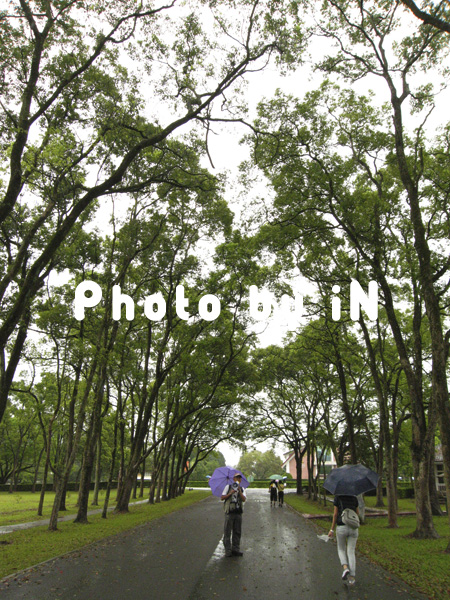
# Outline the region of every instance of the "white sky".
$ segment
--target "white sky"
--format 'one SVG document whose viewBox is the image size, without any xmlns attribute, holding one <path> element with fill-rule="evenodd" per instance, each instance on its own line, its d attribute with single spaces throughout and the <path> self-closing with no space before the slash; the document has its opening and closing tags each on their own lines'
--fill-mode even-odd
<svg viewBox="0 0 450 600">
<path fill-rule="evenodd" d="M 232 446 L 226 442 L 222 442 L 222 443 L 218 445 L 218 450 L 224 455 L 227 466 L 233 467 L 237 467 L 241 455 L 241 451 Z M 267 442 L 256 444 L 248 448 L 248 451 L 255 449 L 260 451 L 265 452 L 269 450 L 273 448 L 276 455 L 280 458 L 280 467 L 283 461 L 283 453 L 286 449 L 283 445 L 277 444 L 274 448 L 272 443 Z"/>
<path fill-rule="evenodd" d="M 248 149 L 238 143 L 247 131 L 246 126 L 235 126 L 215 124 L 213 128 L 214 134 L 209 135 L 209 150 L 214 166 L 213 170 L 207 159 L 203 165 L 214 172 L 228 171 L 231 185 L 225 194 L 230 206 L 235 212 L 238 220 L 247 201 L 242 195 L 238 183 L 238 168 L 240 163 L 248 157 Z M 301 98 L 307 91 L 316 88 L 321 80 L 321 75 L 312 73 L 311 64 L 305 64 L 294 73 L 282 78 L 274 67 L 270 66 L 262 72 L 249 75 L 246 97 L 249 105 L 249 121 L 255 116 L 257 103 L 264 97 L 271 98 L 277 88 Z M 288 329 L 282 316 L 278 315 L 266 322 L 258 325 L 260 344 L 264 346 L 270 343 L 280 343 Z M 428 128 L 432 133 L 442 123 L 450 98 L 448 88 L 437 99 L 437 106 L 428 123 Z M 389 100 L 385 82 L 375 78 L 362 81 L 358 85 L 358 91 L 365 92 L 369 87 L 374 90 L 379 100 Z M 220 447 L 230 465 L 236 464 L 239 458 L 239 452 L 225 444 Z M 325 40 L 321 39 L 315 43 L 310 50 L 314 61 L 323 52 Z M 251 192 L 260 196 L 271 195 L 262 180 L 257 189 Z M 405 27 L 418 25 L 418 21 L 412 16 L 409 24 L 405 21 Z M 102 215 L 97 223 L 107 221 Z M 265 444 L 260 449 L 266 450 L 269 446 Z M 184 130 L 179 130 L 176 135 L 182 134 Z"/>
<path fill-rule="evenodd" d="M 209 138 L 209 150 L 214 169 L 205 156 L 202 164 L 215 173 L 227 172 L 230 177 L 225 196 L 231 208 L 236 213 L 236 223 L 239 223 L 240 218 L 251 198 L 256 196 L 270 199 L 271 193 L 262 178 L 259 184 L 253 190 L 243 190 L 239 183 L 239 165 L 248 158 L 248 148 L 239 143 L 248 130 L 244 125 L 222 124 L 214 123 Z M 322 75 L 313 71 L 313 64 L 324 55 L 325 50 L 329 45 L 325 38 L 312 41 L 308 49 L 311 59 L 294 72 L 282 77 L 274 65 L 269 65 L 264 71 L 248 74 L 247 79 L 246 98 L 249 109 L 248 121 L 252 121 L 256 114 L 257 104 L 264 98 L 272 98 L 277 88 L 300 98 L 307 92 L 318 87 L 322 80 Z M 289 330 L 285 316 L 279 313 L 256 325 L 255 329 L 259 334 L 259 342 L 263 346 L 273 343 L 280 343 Z M 358 91 L 365 92 L 371 87 L 380 102 L 388 100 L 388 92 L 385 82 L 373 76 L 358 82 Z M 95 225 L 104 231 L 108 226 L 111 202 L 105 200 L 104 209 L 99 212 Z M 432 131 L 442 123 L 443 110 L 436 108 L 429 121 L 428 126 Z M 169 111 L 162 104 L 160 120 L 163 125 L 171 119 Z M 438 99 L 439 106 L 446 107 L 450 98 L 448 89 Z M 305 289 L 305 280 L 298 276 L 298 280 L 294 285 L 295 290 Z M 405 22 L 404 28 L 417 25 L 418 21 L 412 15 L 409 23 Z M 189 125 L 178 130 L 174 135 L 181 135 L 187 131 Z M 131 65 L 131 70 L 139 72 L 139 65 Z M 308 285 L 305 290 L 311 294 L 314 288 Z M 119 207 L 116 202 L 116 211 Z M 127 204 L 123 201 L 122 206 Z"/>
</svg>

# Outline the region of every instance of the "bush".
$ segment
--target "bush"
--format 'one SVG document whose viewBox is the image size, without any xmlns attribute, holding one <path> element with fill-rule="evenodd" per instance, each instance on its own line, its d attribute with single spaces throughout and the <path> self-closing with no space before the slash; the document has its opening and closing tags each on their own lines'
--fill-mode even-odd
<svg viewBox="0 0 450 600">
<path fill-rule="evenodd" d="M 26 484 L 17 484 L 17 485 L 14 491 L 17 492 L 32 492 L 32 483 Z M 67 491 L 74 491 L 78 492 L 79 488 L 79 482 L 68 482 L 67 487 Z M 0 484 L 0 492 L 10 492 L 10 484 Z M 53 491 L 53 483 L 46 483 L 46 491 Z M 104 490 L 107 486 L 107 482 L 100 482 L 99 489 Z M 117 489 L 118 481 L 112 481 L 112 489 Z M 36 486 L 36 492 L 41 492 L 41 485 L 39 482 Z M 90 490 L 93 490 L 95 486 L 95 482 L 91 482 L 90 486 Z M 149 487 L 150 483 L 149 481 L 144 482 L 144 487 Z M 138 488 L 140 483 L 140 479 L 138 482 Z M 200 485 L 196 487 L 201 487 Z"/>
<path fill-rule="evenodd" d="M 205 479 L 204 481 L 188 481 L 188 483 L 186 485 L 186 489 L 191 488 L 202 488 L 209 487 L 208 484 L 208 480 Z"/>
<path fill-rule="evenodd" d="M 402 486 L 397 488 L 397 495 L 398 499 L 405 499 L 414 498 L 414 489 L 415 488 L 411 487 Z"/>
</svg>

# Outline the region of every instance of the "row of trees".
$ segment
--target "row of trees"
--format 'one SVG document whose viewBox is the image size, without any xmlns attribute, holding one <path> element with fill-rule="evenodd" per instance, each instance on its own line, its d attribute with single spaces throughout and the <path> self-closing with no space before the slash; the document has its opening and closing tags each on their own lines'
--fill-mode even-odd
<svg viewBox="0 0 450 600">
<path fill-rule="evenodd" d="M 40 299 L 36 324 L 45 341 L 29 348 L 27 358 L 32 372 L 46 374 L 30 383 L 18 381 L 11 387 L 16 399 L 14 406 L 32 405 L 41 426 L 41 442 L 45 448 L 44 485 L 50 468 L 56 481 L 56 490 L 51 527 L 55 528 L 58 511 L 64 506 L 64 494 L 76 460 L 81 464 L 78 522 L 86 522 L 89 490 L 96 459 L 100 461 L 106 445 L 110 454 L 109 487 L 118 469 L 119 481 L 116 510 L 126 511 L 138 476 L 151 463 L 152 479 L 150 498 L 170 498 L 183 490 L 190 472 L 222 440 L 241 430 L 246 420 L 238 419 L 241 381 L 246 380 L 248 347 L 251 339 L 236 311 L 224 308 L 217 319 L 210 321 L 198 318 L 198 299 L 207 292 L 220 294 L 228 306 L 241 302 L 234 281 L 225 282 L 219 268 L 211 275 L 202 276 L 202 263 L 194 254 L 197 244 L 230 229 L 231 216 L 219 193 L 216 181 L 200 168 L 189 149 L 177 144 L 180 175 L 176 186 L 164 183 L 152 194 L 136 195 L 134 205 L 123 220 L 113 218 L 113 236 L 90 235 L 86 240 L 84 253 L 76 253 L 72 273 L 75 279 Z M 68 309 L 75 283 L 85 277 L 100 284 L 106 301 L 99 309 L 86 311 L 85 319 L 78 321 Z M 167 305 L 165 319 L 155 320 L 144 316 L 139 309 L 139 299 L 143 289 L 164 295 Z M 117 320 L 112 317 L 111 293 L 113 285 L 118 285 L 134 300 L 137 307 L 134 318 Z M 187 322 L 176 313 L 176 289 L 182 282 L 191 308 L 191 316 Z M 24 447 L 25 439 L 19 439 L 19 447 Z"/>
<path fill-rule="evenodd" d="M 208 152 L 208 137 L 212 121 L 241 118 L 243 107 L 237 96 L 247 73 L 261 68 L 273 57 L 289 66 L 300 42 L 299 32 L 286 26 L 297 19 L 291 6 L 272 1 L 213 2 L 195 1 L 178 7 L 177 1 L 84 3 L 70 0 L 21 0 L 0 13 L 2 76 L 0 80 L 2 165 L 0 212 L 0 300 L 0 408 L 1 434 L 11 442 L 2 458 L 2 478 L 16 481 L 21 471 L 30 468 L 25 457 L 33 444 L 33 465 L 43 464 L 43 484 L 52 470 L 57 490 L 49 528 L 55 529 L 58 511 L 64 508 L 65 489 L 74 469 L 81 472 L 77 522 L 86 522 L 88 492 L 95 464 L 106 462 L 109 468 L 105 516 L 111 481 L 118 476 L 117 510 L 125 512 L 138 474 L 150 466 L 153 472 L 150 499 L 171 497 L 182 490 L 190 471 L 225 437 L 230 438 L 245 425 L 245 419 L 235 419 L 248 366 L 247 354 L 251 336 L 238 312 L 244 293 L 237 274 L 229 273 L 224 266 L 235 245 L 231 214 L 223 198 L 223 179 L 211 176 L 200 164 Z M 79 322 L 71 312 L 75 286 L 88 278 L 102 287 L 103 303 Z M 118 285 L 138 306 L 134 320 L 114 320 L 111 309 L 112 289 Z M 220 291 L 223 306 L 220 316 L 212 322 L 198 318 L 199 296 Z M 162 321 L 144 317 L 138 305 L 143 296 L 160 293 L 168 307 Z M 175 308 L 178 285 L 183 285 L 189 304 L 189 321 L 180 318 Z M 224 242 L 216 267 L 209 262 L 214 252 L 208 249 L 204 261 L 201 250 Z M 64 285 L 50 285 L 49 276 L 58 273 L 69 281 Z M 33 412 L 35 419 L 25 431 L 17 423 Z M 22 376 L 18 371 L 26 365 L 31 376 Z"/>
<path fill-rule="evenodd" d="M 1 77 L 2 197 L 0 204 L 0 409 L 1 435 L 13 450 L 1 463 L 1 477 L 13 479 L 42 461 L 44 483 L 51 469 L 57 488 L 50 528 L 55 528 L 69 478 L 80 469 L 79 523 L 86 520 L 88 492 L 95 465 L 107 464 L 109 488 L 118 473 L 117 511 L 126 511 L 139 473 L 153 469 L 150 499 L 175 495 L 182 490 L 190 471 L 224 439 L 242 440 L 248 424 L 254 423 L 254 436 L 280 437 L 312 465 L 315 447 L 330 447 L 339 461 L 367 459 L 386 477 L 391 525 L 395 525 L 396 487 L 401 441 L 408 420 L 417 511 L 417 537 L 434 537 L 429 476 L 435 437 L 438 432 L 444 457 L 447 500 L 450 504 L 450 410 L 447 377 L 450 332 L 446 315 L 449 303 L 448 125 L 430 137 L 427 127 L 440 83 L 445 83 L 449 43 L 445 3 L 423 9 L 412 2 L 339 0 L 293 3 L 276 0 L 194 1 L 185 5 L 134 2 L 84 3 L 23 0 L 0 14 L 2 64 L 9 77 Z M 274 60 L 285 70 L 301 63 L 306 42 L 319 36 L 325 51 L 313 64 L 324 83 L 299 99 L 282 93 L 262 102 L 246 141 L 251 153 L 245 181 L 264 175 L 275 198 L 252 215 L 249 234 L 233 229 L 232 215 L 224 199 L 225 181 L 204 169 L 213 124 L 218 121 L 244 122 L 245 110 L 240 87 L 247 75 Z M 280 347 L 256 350 L 245 310 L 249 285 L 273 285 L 294 267 L 317 286 L 317 298 L 309 303 L 311 323 Z M 330 322 L 327 309 L 331 286 L 339 285 L 346 313 L 345 291 L 352 279 L 379 283 L 382 309 L 375 325 L 361 315 L 357 330 L 350 322 Z M 104 302 L 78 322 L 71 313 L 75 285 L 88 279 L 100 285 Z M 110 308 L 114 285 L 134 299 L 134 319 L 115 319 Z M 207 293 L 220 297 L 223 309 L 213 322 L 199 318 L 198 299 Z M 150 306 L 144 315 L 140 301 L 149 294 L 160 294 L 167 304 L 164 320 L 153 320 Z M 175 309 L 178 285 L 184 285 L 190 316 L 186 322 Z M 55 273 L 66 278 L 67 284 L 50 285 Z M 434 73 L 438 86 L 422 77 Z M 18 372 L 27 364 L 29 377 Z M 377 95 L 367 90 L 374 82 Z"/>
<path fill-rule="evenodd" d="M 316 14 L 315 30 L 333 46 L 315 65 L 325 76 L 323 84 L 300 99 L 278 92 L 275 98 L 262 102 L 249 141 L 255 163 L 267 178 L 275 194 L 269 222 L 259 229 L 260 244 L 271 249 L 286 270 L 294 266 L 317 286 L 322 303 L 327 304 L 333 284 L 345 295 L 353 278 L 367 286 L 369 279 L 378 282 L 383 310 L 375 326 L 360 316 L 357 336 L 354 329 L 329 323 L 325 317 L 311 323 L 299 338 L 279 352 L 280 374 L 271 382 L 273 399 L 264 413 L 273 415 L 279 398 L 289 397 L 293 405 L 275 420 L 277 424 L 289 417 L 290 430 L 301 417 L 301 438 L 288 440 L 297 453 L 307 452 L 319 425 L 340 462 L 344 456 L 336 438 L 339 417 L 331 414 L 337 405 L 329 401 L 338 393 L 342 418 L 346 428 L 349 457 L 353 463 L 359 456 L 355 431 L 363 429 L 367 440 L 372 439 L 370 403 L 376 401 L 378 428 L 373 448 L 383 449 L 383 459 L 374 452 L 373 464 L 384 463 L 389 502 L 390 524 L 396 526 L 395 515 L 399 425 L 409 412 L 412 430 L 411 453 L 417 511 L 416 537 L 435 537 L 430 498 L 430 468 L 433 463 L 435 435 L 438 431 L 443 456 L 447 501 L 450 505 L 450 408 L 447 378 L 449 347 L 449 245 L 448 180 L 449 151 L 448 124 L 430 138 L 426 124 L 434 109 L 435 96 L 445 80 L 444 66 L 450 39 L 430 22 L 419 27 L 409 20 L 407 34 L 399 32 L 405 13 L 397 2 L 345 2 L 330 0 Z M 433 65 L 437 85 L 422 77 Z M 377 94 L 355 91 L 371 84 L 377 85 Z M 304 346 L 309 350 L 293 361 L 291 355 Z M 293 371 L 284 379 L 291 363 Z"/>
</svg>

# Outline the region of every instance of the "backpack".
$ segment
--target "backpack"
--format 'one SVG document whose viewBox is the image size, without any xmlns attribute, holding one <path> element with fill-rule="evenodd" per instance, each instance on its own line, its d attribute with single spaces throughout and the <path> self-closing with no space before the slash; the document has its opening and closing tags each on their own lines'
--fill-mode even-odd
<svg viewBox="0 0 450 600">
<path fill-rule="evenodd" d="M 341 519 L 344 524 L 354 529 L 359 528 L 360 524 L 360 520 L 358 514 L 353 510 L 349 508 L 344 508 L 341 500 L 339 498 L 339 502 L 341 511 Z"/>
<path fill-rule="evenodd" d="M 224 501 L 224 512 L 227 514 L 242 514 L 243 512 L 243 508 L 242 503 L 238 495 L 238 499 L 237 502 L 233 502 L 233 496 L 231 496 L 231 497 Z M 229 485 L 227 493 L 231 490 Z"/>
<path fill-rule="evenodd" d="M 360 525 L 360 521 L 359 517 L 355 511 L 349 508 L 345 508 L 342 512 L 341 518 L 343 523 L 354 529 L 358 529 Z"/>
</svg>

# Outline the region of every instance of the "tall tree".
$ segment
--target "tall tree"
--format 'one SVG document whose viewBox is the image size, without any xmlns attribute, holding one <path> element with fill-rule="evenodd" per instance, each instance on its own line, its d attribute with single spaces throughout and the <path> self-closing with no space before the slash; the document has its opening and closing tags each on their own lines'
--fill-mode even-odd
<svg viewBox="0 0 450 600">
<path fill-rule="evenodd" d="M 155 5 L 149 2 L 81 4 L 69 0 L 41 2 L 22 0 L 0 15 L 2 63 L 10 76 L 2 78 L 1 144 L 9 157 L 0 205 L 1 249 L 0 299 L 2 303 L 0 333 L 0 421 L 4 413 L 11 384 L 22 353 L 33 309 L 33 302 L 51 270 L 66 267 L 60 251 L 81 222 L 89 218 L 97 200 L 108 195 L 124 195 L 147 189 L 152 184 L 173 179 L 173 172 L 160 167 L 159 157 L 168 154 L 167 139 L 188 123 L 199 123 L 208 132 L 208 120 L 218 104 L 222 114 L 237 115 L 233 92 L 248 71 L 261 67 L 274 54 L 293 62 L 298 42 L 297 28 L 293 40 L 285 25 L 290 7 L 271 0 L 242 0 L 237 8 L 233 2 L 193 2 L 191 13 L 177 7 L 176 0 Z M 139 69 L 123 67 L 127 59 L 139 57 Z M 214 33 L 207 36 L 204 21 L 213 22 Z M 152 97 L 148 104 L 149 89 Z"/>
<path fill-rule="evenodd" d="M 276 249 L 282 244 L 282 256 L 286 256 L 286 247 L 291 248 L 298 267 L 303 275 L 318 283 L 322 279 L 322 286 L 328 286 L 345 283 L 355 276 L 363 283 L 372 278 L 379 282 L 387 315 L 407 382 L 412 403 L 413 447 L 418 523 L 417 536 L 436 535 L 432 522 L 428 488 L 429 454 L 434 433 L 435 411 L 431 402 L 428 421 L 426 415 L 427 403 L 423 397 L 421 306 L 421 288 L 418 284 L 418 258 L 413 250 L 409 264 L 404 256 L 413 248 L 405 241 L 412 221 L 405 218 L 402 202 L 403 183 L 399 171 L 391 159 L 395 154 L 395 136 L 386 131 L 386 117 L 383 111 L 371 106 L 368 97 L 359 97 L 351 90 L 339 92 L 338 88 L 326 82 L 320 90 L 307 94 L 303 103 L 280 95 L 260 109 L 261 118 L 255 125 L 256 134 L 255 157 L 273 184 L 277 195 L 274 203 L 275 217 L 272 225 L 262 228 L 261 235 L 269 246 Z M 405 289 L 409 290 L 414 313 L 414 347 L 407 342 L 408 333 L 402 329 L 401 318 L 395 303 L 400 293 L 403 299 Z M 435 223 L 437 238 L 443 236 L 442 220 L 445 216 L 443 211 Z M 436 265 L 447 263 L 437 250 Z M 402 283 L 401 289 L 393 282 L 396 277 Z M 430 231 L 435 217 L 433 212 L 430 216 Z M 413 153 L 416 146 L 412 141 L 408 145 Z M 427 198 L 431 190 L 425 188 L 423 194 Z M 422 142 L 422 130 L 416 132 Z"/>
<path fill-rule="evenodd" d="M 417 131 L 414 145 L 409 142 L 406 121 L 410 113 L 407 107 L 407 100 L 412 100 L 413 111 L 428 113 L 433 107 L 432 86 L 424 87 L 414 81 L 414 72 L 427 70 L 431 64 L 436 66 L 439 74 L 439 64 L 448 53 L 450 39 L 443 32 L 432 26 L 423 26 L 399 41 L 393 48 L 393 53 L 387 50 L 387 41 L 392 39 L 399 20 L 397 2 L 387 7 L 383 2 L 352 3 L 330 0 L 320 31 L 337 42 L 337 54 L 322 65 L 327 72 L 333 62 L 333 69 L 348 81 L 374 75 L 384 82 L 390 105 L 394 151 L 392 155 L 401 185 L 407 201 L 418 265 L 418 278 L 430 328 L 432 359 L 432 392 L 439 416 L 444 464 L 447 498 L 450 503 L 450 403 L 446 372 L 447 354 L 443 312 L 443 296 L 448 285 L 443 278 L 450 267 L 449 257 L 434 249 L 433 238 L 449 231 L 450 220 L 436 222 L 424 201 L 424 189 L 428 176 L 424 156 L 426 144 L 422 132 L 426 117 Z M 443 202 L 434 198 L 430 201 L 442 216 L 442 212 L 438 207 Z"/>
</svg>

